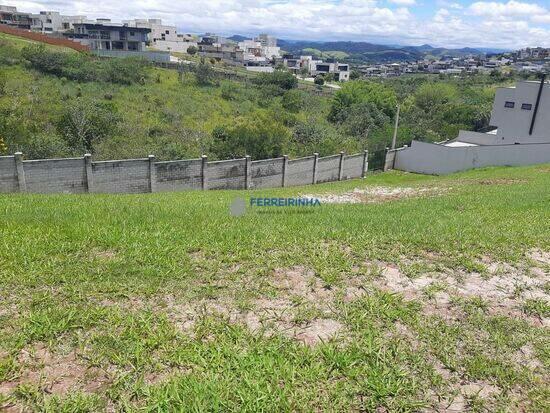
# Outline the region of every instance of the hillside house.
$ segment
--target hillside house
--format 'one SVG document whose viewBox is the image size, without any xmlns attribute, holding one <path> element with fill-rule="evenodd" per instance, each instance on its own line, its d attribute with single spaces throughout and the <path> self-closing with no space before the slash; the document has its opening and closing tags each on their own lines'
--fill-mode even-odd
<svg viewBox="0 0 550 413">
<path fill-rule="evenodd" d="M 525 165 L 550 162 L 550 85 L 544 78 L 540 81 L 522 81 L 511 87 L 497 89 L 489 124 L 495 129 L 485 133 L 466 131 L 460 131 L 458 138 L 437 144 L 413 141 L 410 147 L 406 147 L 390 152 L 389 162 L 397 169 L 413 172 L 436 174 L 444 174 L 477 167 L 505 165 Z"/>
<path fill-rule="evenodd" d="M 74 33 L 67 33 L 67 37 L 89 46 L 91 50 L 107 50 L 140 52 L 145 50 L 146 43 L 148 39 L 149 28 L 128 27 L 128 25 L 112 23 L 104 20 L 100 20 L 95 23 L 78 23 L 74 24 Z"/>
<path fill-rule="evenodd" d="M 148 45 L 154 49 L 162 51 L 186 53 L 191 46 L 198 47 L 198 39 L 194 36 L 190 34 L 182 34 L 178 32 L 175 26 L 165 25 L 163 24 L 161 19 L 136 19 L 122 22 L 130 27 L 145 28 L 151 29 L 148 38 Z"/>
<path fill-rule="evenodd" d="M 28 13 L 18 12 L 16 7 L 0 5 L 0 24 L 2 24 L 15 28 L 30 30 L 32 22 L 32 16 Z"/>
</svg>

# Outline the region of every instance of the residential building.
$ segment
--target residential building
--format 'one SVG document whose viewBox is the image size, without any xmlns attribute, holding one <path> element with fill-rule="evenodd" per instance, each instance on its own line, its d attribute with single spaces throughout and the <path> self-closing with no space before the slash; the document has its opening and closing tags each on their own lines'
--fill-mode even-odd
<svg viewBox="0 0 550 413">
<path fill-rule="evenodd" d="M 146 28 L 151 30 L 148 37 L 148 45 L 156 50 L 186 53 L 190 46 L 198 47 L 198 38 L 190 34 L 182 34 L 178 33 L 176 27 L 162 24 L 162 19 L 136 19 L 134 20 L 126 21 L 122 22 L 131 27 Z"/>
<path fill-rule="evenodd" d="M 276 38 L 264 34 L 259 36 L 253 40 L 245 40 L 238 43 L 239 49 L 243 51 L 243 57 L 245 65 L 264 65 L 269 63 L 280 56 L 280 48 L 276 46 Z"/>
<path fill-rule="evenodd" d="M 86 16 L 66 16 L 62 15 L 58 12 L 52 11 L 42 11 L 38 14 L 32 14 L 31 30 L 45 34 L 66 32 L 74 29 L 74 23 L 91 23 Z"/>
<path fill-rule="evenodd" d="M 32 22 L 32 16 L 28 13 L 18 12 L 16 7 L 0 5 L 0 24 L 8 25 L 8 26 L 16 28 L 30 30 Z"/>
<path fill-rule="evenodd" d="M 128 25 L 112 23 L 106 19 L 101 19 L 97 23 L 78 23 L 74 24 L 74 32 L 66 33 L 66 36 L 81 43 L 89 46 L 91 50 L 107 50 L 130 51 L 144 51 L 150 30 L 149 28 L 129 27 Z"/>
</svg>

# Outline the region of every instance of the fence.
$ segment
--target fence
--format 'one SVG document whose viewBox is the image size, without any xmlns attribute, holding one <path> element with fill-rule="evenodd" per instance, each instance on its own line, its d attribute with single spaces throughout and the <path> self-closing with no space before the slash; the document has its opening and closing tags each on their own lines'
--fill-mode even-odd
<svg viewBox="0 0 550 413">
<path fill-rule="evenodd" d="M 21 29 L 15 28 L 0 24 L 0 32 L 3 33 L 36 41 L 48 44 L 70 48 L 81 52 L 85 52 L 90 50 L 88 46 L 72 41 L 67 39 L 55 38 L 39 33 L 37 33 Z"/>
<path fill-rule="evenodd" d="M 156 162 L 154 155 L 139 159 L 104 161 L 93 161 L 90 153 L 78 158 L 34 160 L 23 160 L 22 153 L 0 157 L 0 192 L 61 193 L 137 193 L 190 190 L 271 188 L 304 185 L 364 177 L 369 167 L 369 156 L 366 150 L 362 153 L 350 155 L 343 153 L 325 157 L 313 156 L 290 160 L 286 155 L 280 158 L 252 161 L 249 156 L 244 158 L 209 162 L 206 156 L 195 159 Z"/>
</svg>

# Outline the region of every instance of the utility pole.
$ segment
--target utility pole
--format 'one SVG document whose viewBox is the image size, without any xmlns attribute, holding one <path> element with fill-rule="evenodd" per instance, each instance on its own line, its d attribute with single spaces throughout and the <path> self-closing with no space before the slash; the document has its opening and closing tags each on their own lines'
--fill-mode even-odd
<svg viewBox="0 0 550 413">
<path fill-rule="evenodd" d="M 393 136 L 391 149 L 395 149 L 396 145 L 397 134 L 399 123 L 400 109 L 400 105 L 397 105 L 397 110 L 395 119 L 395 123 Z"/>
</svg>

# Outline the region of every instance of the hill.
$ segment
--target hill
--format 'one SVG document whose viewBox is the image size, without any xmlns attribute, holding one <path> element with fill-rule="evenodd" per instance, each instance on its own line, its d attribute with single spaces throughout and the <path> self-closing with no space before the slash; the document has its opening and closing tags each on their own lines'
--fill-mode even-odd
<svg viewBox="0 0 550 413">
<path fill-rule="evenodd" d="M 297 54 L 307 54 L 306 50 L 317 50 L 321 52 L 342 52 L 348 55 L 341 58 L 354 63 L 370 63 L 414 60 L 423 59 L 424 57 L 431 56 L 438 58 L 444 56 L 460 57 L 470 55 L 476 55 L 483 54 L 481 50 L 470 48 L 453 49 L 441 48 L 435 48 L 429 45 L 415 46 L 394 46 L 382 45 L 365 42 L 355 42 L 347 41 L 325 42 L 291 41 L 280 40 L 279 45 L 286 51 Z"/>
<path fill-rule="evenodd" d="M 263 411 L 432 411 L 477 409 L 541 412 L 548 406 L 549 331 L 548 278 L 550 252 L 547 202 L 550 166 L 489 169 L 445 177 L 434 177 L 395 173 L 370 174 L 366 179 L 299 188 L 253 191 L 218 191 L 132 195 L 1 195 L 0 302 L 0 407 L 25 411 Z M 245 216 L 231 217 L 228 210 L 235 198 L 283 198 L 307 195 L 321 198 L 319 207 L 249 208 Z M 351 204 L 329 202 L 359 196 L 363 202 Z"/>
</svg>

